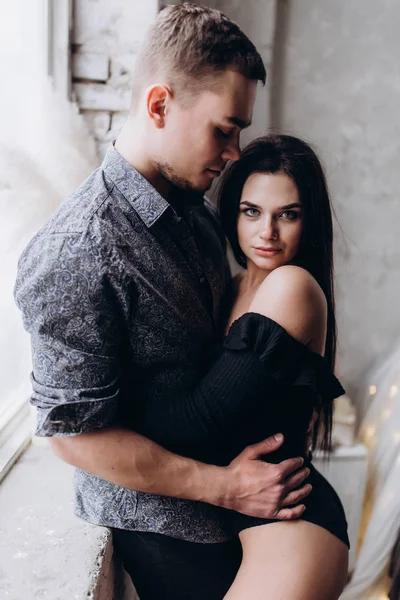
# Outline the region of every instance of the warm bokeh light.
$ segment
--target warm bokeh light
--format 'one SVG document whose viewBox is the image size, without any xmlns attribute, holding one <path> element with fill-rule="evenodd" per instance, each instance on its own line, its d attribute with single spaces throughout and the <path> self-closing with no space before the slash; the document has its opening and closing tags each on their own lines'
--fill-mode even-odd
<svg viewBox="0 0 400 600">
<path fill-rule="evenodd" d="M 376 429 L 374 426 L 368 426 L 366 429 L 366 434 L 367 438 L 371 438 L 375 435 Z"/>
</svg>

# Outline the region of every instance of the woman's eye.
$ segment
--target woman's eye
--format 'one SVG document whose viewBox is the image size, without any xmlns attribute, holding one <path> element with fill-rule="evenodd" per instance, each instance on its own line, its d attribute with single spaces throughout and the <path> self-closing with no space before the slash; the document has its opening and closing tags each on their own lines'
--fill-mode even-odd
<svg viewBox="0 0 400 600">
<path fill-rule="evenodd" d="M 285 219 L 291 220 L 295 220 L 298 216 L 298 214 L 297 212 L 292 210 L 288 210 L 281 213 L 280 216 L 281 217 Z"/>
<path fill-rule="evenodd" d="M 259 212 L 257 209 L 253 208 L 248 208 L 244 210 L 244 212 L 246 215 L 251 217 L 256 216 L 260 213 Z"/>
</svg>

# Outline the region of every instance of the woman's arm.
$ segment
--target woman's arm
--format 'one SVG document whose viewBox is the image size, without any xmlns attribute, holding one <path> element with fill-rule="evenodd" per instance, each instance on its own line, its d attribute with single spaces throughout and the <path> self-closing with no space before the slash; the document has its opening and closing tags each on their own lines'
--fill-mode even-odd
<svg viewBox="0 0 400 600">
<path fill-rule="evenodd" d="M 276 414 L 275 410 L 278 401 L 280 414 L 288 415 L 300 425 L 300 419 L 304 421 L 305 431 L 311 418 L 313 408 L 317 403 L 317 397 L 312 389 L 293 386 L 284 395 L 274 379 L 268 376 L 265 367 L 257 355 L 251 350 L 234 351 L 224 348 L 220 357 L 195 390 L 188 394 L 178 397 L 171 403 L 160 402 L 144 407 L 140 420 L 140 433 L 173 452 L 216 465 L 227 464 L 248 445 L 256 442 L 274 433 L 285 433 L 285 430 L 275 431 Z"/>
<path fill-rule="evenodd" d="M 206 461 L 227 460 L 226 448 L 240 449 L 269 433 L 274 433 L 270 429 L 274 406 L 279 395 L 280 410 L 296 421 L 308 414 L 311 420 L 312 408 L 318 402 L 312 389 L 291 387 L 290 393 L 279 394 L 276 380 L 267 373 L 265 361 L 261 361 L 255 348 L 250 344 L 239 350 L 221 349 L 219 358 L 195 390 L 169 403 L 160 402 L 155 406 L 145 407 L 141 419 L 141 432 L 167 448 Z M 318 292 L 323 295 L 313 278 L 305 271 L 296 267 L 285 267 L 271 274 L 258 291 L 250 310 L 272 318 L 305 345 L 315 329 L 316 313 L 320 319 L 325 309 Z M 269 339 L 264 338 L 265 346 Z"/>
</svg>

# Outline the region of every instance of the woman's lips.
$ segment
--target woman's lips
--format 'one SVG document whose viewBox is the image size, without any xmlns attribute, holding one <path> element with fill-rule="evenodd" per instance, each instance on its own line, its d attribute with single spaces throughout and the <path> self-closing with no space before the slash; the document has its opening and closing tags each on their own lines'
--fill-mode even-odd
<svg viewBox="0 0 400 600">
<path fill-rule="evenodd" d="M 254 247 L 253 249 L 255 253 L 261 256 L 266 257 L 271 257 L 276 255 L 281 252 L 281 249 L 278 249 L 270 247 Z"/>
</svg>

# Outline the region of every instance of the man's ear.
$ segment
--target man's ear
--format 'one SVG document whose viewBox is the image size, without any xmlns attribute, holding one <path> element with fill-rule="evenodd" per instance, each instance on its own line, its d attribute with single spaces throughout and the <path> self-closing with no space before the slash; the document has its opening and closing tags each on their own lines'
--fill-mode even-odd
<svg viewBox="0 0 400 600">
<path fill-rule="evenodd" d="M 164 127 L 168 104 L 172 96 L 170 88 L 168 86 L 160 84 L 154 84 L 146 90 L 146 100 L 147 114 L 156 127 L 160 129 Z"/>
</svg>

